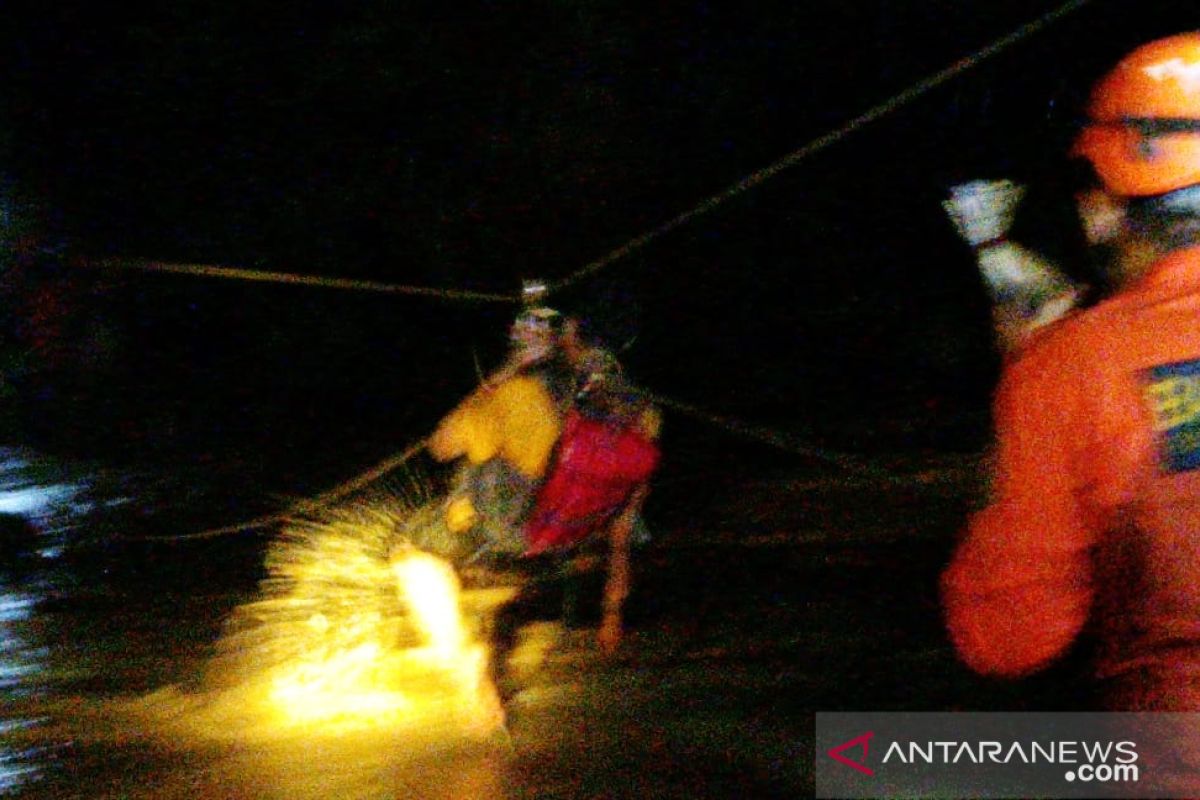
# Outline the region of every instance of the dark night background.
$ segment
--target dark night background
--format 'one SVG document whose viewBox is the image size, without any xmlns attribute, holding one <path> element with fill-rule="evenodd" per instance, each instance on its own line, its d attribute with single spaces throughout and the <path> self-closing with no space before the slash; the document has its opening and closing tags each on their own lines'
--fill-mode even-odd
<svg viewBox="0 0 1200 800">
<path fill-rule="evenodd" d="M 551 297 L 553 305 L 587 317 L 648 389 L 796 448 L 774 448 L 672 407 L 665 414 L 662 463 L 644 512 L 651 539 L 635 556 L 625 644 L 614 662 L 596 658 L 591 624 L 599 619 L 601 580 L 579 583 L 584 628 L 567 630 L 563 586 L 535 574 L 486 625 L 518 634 L 555 620 L 545 662 L 515 681 L 508 756 L 394 760 L 410 744 L 372 734 L 345 751 L 303 738 L 291 746 L 195 747 L 170 733 L 189 716 L 169 701 L 170 726 L 120 724 L 108 699 L 133 698 L 139 720 L 164 688 L 171 698 L 241 697 L 245 685 L 211 658 L 220 644 L 257 656 L 226 623 L 280 579 L 277 555 L 360 562 L 339 528 L 324 541 L 269 523 L 211 531 L 277 514 L 364 471 L 423 437 L 502 358 L 516 305 L 102 269 L 105 258 L 213 265 L 517 296 L 523 277 L 558 281 L 1060 6 L 1052 0 L 765 0 L 753 3 L 533 0 L 526 2 L 102 2 L 9 0 L 0 7 L 0 448 L 9 497 L 69 488 L 66 520 L 40 530 L 7 513 L 0 548 L 0 672 L 9 676 L 0 728 L 18 743 L 0 741 L 0 789 L 31 770 L 30 796 L 496 797 L 505 781 L 531 797 L 799 797 L 811 783 L 812 712 L 819 709 L 1078 710 L 1089 641 L 1041 677 L 1005 684 L 971 675 L 945 639 L 936 582 L 968 510 L 978 502 L 997 366 L 987 296 L 972 255 L 940 208 L 950 186 L 973 178 L 1012 177 L 1031 188 L 1012 235 L 1086 278 L 1065 153 L 1090 82 L 1139 42 L 1198 26 L 1195 0 L 1089 0 L 1034 34 Z M 298 584 L 338 609 L 384 594 L 372 570 L 350 595 L 334 569 Z M 436 491 L 446 473 L 423 456 L 383 480 L 383 489 Z M 371 539 L 380 569 L 395 545 Z M 503 673 L 505 643 L 495 635 L 493 660 Z"/>
<path fill-rule="evenodd" d="M 1049 2 L 708 2 L 350 3 L 176 2 L 155 4 L 12 3 L 3 12 L 0 165 L 7 207 L 3 282 L 10 437 L 106 459 L 231 464 L 283 490 L 309 489 L 371 463 L 416 439 L 475 383 L 475 357 L 487 368 L 499 359 L 514 306 L 99 270 L 88 265 L 104 257 L 146 258 L 510 294 L 524 277 L 559 279 L 1056 6 Z M 981 176 L 1012 176 L 1033 186 L 1019 230 L 1023 240 L 1072 264 L 1078 255 L 1061 159 L 1083 86 L 1136 42 L 1195 25 L 1191 3 L 1094 0 L 1026 40 L 579 283 L 553 302 L 592 317 L 613 343 L 632 341 L 624 356 L 634 377 L 663 394 L 849 451 L 977 448 L 987 435 L 986 405 L 996 369 L 984 295 L 971 258 L 938 207 L 949 184 Z M 728 442 L 713 430 L 670 415 L 670 436 Z"/>
</svg>

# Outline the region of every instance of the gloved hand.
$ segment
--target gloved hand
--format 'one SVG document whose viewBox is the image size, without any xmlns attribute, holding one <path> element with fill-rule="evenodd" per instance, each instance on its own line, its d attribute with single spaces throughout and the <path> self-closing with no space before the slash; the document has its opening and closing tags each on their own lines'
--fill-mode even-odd
<svg viewBox="0 0 1200 800">
<path fill-rule="evenodd" d="M 975 248 L 977 265 L 991 295 L 995 328 L 1002 351 L 1016 350 L 1036 330 L 1066 315 L 1079 303 L 1082 293 L 1058 267 L 1038 254 L 1005 238 L 1015 216 L 1016 208 L 1024 194 L 1024 188 L 1008 180 L 992 181 L 979 180 L 952 187 L 950 199 L 943 202 L 943 206 L 965 240 Z"/>
<path fill-rule="evenodd" d="M 1012 225 L 1017 207 L 1024 196 L 1025 188 L 1009 180 L 988 181 L 977 180 L 951 187 L 951 197 L 942 204 L 962 237 L 973 247 L 979 247 L 1005 237 Z"/>
<path fill-rule="evenodd" d="M 470 529 L 475 523 L 477 515 L 471 498 L 466 496 L 455 497 L 447 503 L 445 510 L 445 521 L 450 532 L 457 534 Z"/>
</svg>

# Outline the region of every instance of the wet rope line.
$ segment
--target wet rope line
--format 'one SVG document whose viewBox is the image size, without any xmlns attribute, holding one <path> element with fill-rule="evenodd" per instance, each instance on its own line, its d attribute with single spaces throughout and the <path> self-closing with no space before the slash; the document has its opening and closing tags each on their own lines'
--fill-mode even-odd
<svg viewBox="0 0 1200 800">
<path fill-rule="evenodd" d="M 862 479 L 900 485 L 911 485 L 913 477 L 877 465 L 858 457 L 817 446 L 796 436 L 774 429 L 706 411 L 696 406 L 655 393 L 639 387 L 638 393 L 661 408 L 672 410 L 750 439 L 772 446 L 785 452 L 812 458 L 828 463 Z M 317 512 L 365 487 L 403 466 L 425 448 L 429 441 L 425 438 L 414 443 L 401 452 L 382 461 L 373 467 L 314 497 L 300 500 L 286 511 L 259 517 L 240 523 L 182 535 L 136 537 L 140 540 L 179 541 L 206 539 L 258 530 L 294 519 L 299 516 Z"/>
<path fill-rule="evenodd" d="M 573 273 L 546 286 L 548 294 L 566 289 L 688 222 L 711 211 L 867 125 L 909 103 L 1091 2 L 1091 0 L 1071 0 L 860 114 L 837 129 L 815 139 L 652 230 L 634 238 Z M 112 258 L 86 262 L 99 268 L 134 270 L 171 274 L 421 296 L 453 300 L 518 303 L 523 299 L 520 295 L 391 284 L 374 281 L 149 260 Z M 774 430 L 706 412 L 696 407 L 660 395 L 646 395 L 660 405 L 788 451 L 822 460 L 862 476 L 890 482 L 906 482 L 904 477 L 851 456 L 821 448 Z M 184 535 L 142 538 L 172 541 L 203 539 L 260 529 L 322 508 L 403 465 L 425 447 L 426 440 L 419 441 L 401 453 L 317 497 L 300 501 L 286 512 L 256 518 L 242 523 Z"/>
<path fill-rule="evenodd" d="M 696 406 L 638 388 L 640 394 L 660 407 L 676 411 L 685 415 L 723 429 L 728 432 L 769 445 L 782 451 L 818 460 L 835 466 L 852 475 L 873 481 L 901 485 L 910 485 L 913 481 L 912 477 L 877 465 L 859 457 L 817 446 L 792 434 L 706 411 Z"/>
<path fill-rule="evenodd" d="M 449 300 L 464 301 L 517 303 L 520 299 L 517 295 L 392 284 L 377 281 L 341 278 L 199 264 L 185 264 L 136 259 L 102 259 L 87 263 L 102 269 L 117 269 L 256 282 L 263 282 L 382 293 L 414 295 Z"/>
<path fill-rule="evenodd" d="M 136 537 L 140 540 L 167 541 L 181 541 L 213 538 L 256 530 L 287 522 L 299 516 L 318 512 L 401 467 L 423 450 L 428 442 L 427 438 L 414 443 L 404 450 L 382 461 L 373 467 L 314 497 L 300 500 L 285 511 L 259 517 L 240 523 L 206 530 L 194 533 L 168 536 L 156 536 Z"/>
<path fill-rule="evenodd" d="M 547 284 L 547 294 L 564 290 L 620 260 L 686 223 L 715 209 L 875 121 L 902 107 L 1088 4 L 1091 0 L 1070 0 L 1065 3 L 867 110 L 839 127 L 811 141 L 688 210 L 585 265 L 566 277 Z M 462 301 L 520 303 L 521 295 L 392 284 L 368 280 L 348 279 L 199 264 L 184 264 L 150 260 L 109 258 L 86 262 L 95 267 L 262 282 L 421 296 Z"/>
<path fill-rule="evenodd" d="M 549 284 L 546 291 L 553 293 L 566 289 L 627 256 L 686 223 L 713 210 L 846 137 L 869 124 L 904 106 L 1084 6 L 1093 0 L 1070 0 L 1064 4 L 911 86 L 907 89 L 867 110 L 836 129 L 813 140 L 766 167 L 755 172 L 690 209 L 589 263 L 567 277 Z"/>
</svg>

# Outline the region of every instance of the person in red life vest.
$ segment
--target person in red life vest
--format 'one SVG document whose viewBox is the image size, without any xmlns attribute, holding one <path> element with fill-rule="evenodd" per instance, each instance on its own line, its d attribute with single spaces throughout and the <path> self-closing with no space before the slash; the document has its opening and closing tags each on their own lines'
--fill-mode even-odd
<svg viewBox="0 0 1200 800">
<path fill-rule="evenodd" d="M 941 579 L 942 599 L 949 635 L 963 661 L 980 674 L 1020 678 L 1057 662 L 1083 633 L 1094 642 L 1095 685 L 1104 707 L 1114 710 L 1200 711 L 1200 34 L 1171 36 L 1136 48 L 1096 85 L 1074 154 L 1089 161 L 1099 183 L 1077 199 L 1087 236 L 1115 252 L 1115 283 L 1106 299 L 1038 331 L 1005 365 L 995 399 L 996 461 L 992 503 L 972 519 Z"/>
<path fill-rule="evenodd" d="M 615 356 L 586 337 L 578 319 L 568 319 L 563 329 L 559 347 L 577 382 L 577 391 L 566 413 L 554 468 L 542 488 L 524 527 L 529 554 L 565 552 L 584 544 L 598 532 L 606 533 L 608 568 L 603 594 L 599 644 L 606 653 L 614 652 L 623 635 L 623 607 L 631 586 L 630 549 L 635 539 L 646 536 L 641 510 L 649 491 L 649 482 L 660 460 L 658 438 L 661 425 L 661 413 L 626 379 Z"/>
</svg>

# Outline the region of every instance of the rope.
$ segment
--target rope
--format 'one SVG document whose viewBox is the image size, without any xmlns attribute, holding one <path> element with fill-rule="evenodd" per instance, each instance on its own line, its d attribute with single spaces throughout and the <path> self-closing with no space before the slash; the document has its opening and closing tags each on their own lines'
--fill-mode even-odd
<svg viewBox="0 0 1200 800">
<path fill-rule="evenodd" d="M 815 139 L 666 222 L 624 244 L 547 287 L 547 294 L 566 289 L 684 224 L 711 211 L 867 125 L 905 105 L 1091 2 L 1091 0 L 1071 0 L 855 117 L 837 129 Z M 161 273 L 424 296 L 442 299 L 518 303 L 521 298 L 513 295 L 390 284 L 375 281 L 336 278 L 194 264 L 182 264 L 148 260 L 104 259 L 89 263 L 100 268 L 138 270 Z M 706 412 L 694 406 L 659 395 L 645 393 L 655 403 L 790 452 L 822 460 L 858 475 L 891 482 L 901 482 L 904 478 L 853 457 L 821 448 L 774 430 Z M 424 447 L 427 440 L 422 440 L 365 472 L 312 499 L 304 499 L 285 512 L 259 517 L 242 523 L 184 535 L 143 538 L 174 541 L 204 539 L 259 529 L 324 507 L 403 465 Z"/>
<path fill-rule="evenodd" d="M 173 541 L 196 540 L 217 537 L 259 529 L 287 521 L 303 514 L 311 514 L 349 495 L 403 465 L 425 447 L 428 440 L 423 438 L 398 454 L 390 457 L 368 470 L 313 498 L 300 500 L 287 511 L 259 517 L 237 524 L 201 531 L 196 533 L 168 536 L 156 536 L 138 537 L 142 540 Z"/>
<path fill-rule="evenodd" d="M 562 279 L 547 285 L 547 294 L 566 289 L 688 222 L 711 211 L 867 125 L 905 105 L 1091 2 L 1091 0 L 1070 0 L 1059 7 L 1024 25 L 942 70 L 929 76 L 889 99 L 876 105 L 834 130 L 815 139 L 657 227 L 634 238 Z M 126 269 L 207 277 L 423 296 L 453 300 L 516 303 L 522 299 L 516 295 L 391 284 L 376 281 L 334 278 L 209 265 L 172 263 L 159 261 L 115 258 L 88 262 L 95 266 L 110 269 Z"/>
<path fill-rule="evenodd" d="M 724 190 L 708 198 L 692 209 L 682 213 L 586 265 L 570 275 L 548 286 L 548 293 L 564 290 L 686 223 L 717 208 L 726 202 L 771 178 L 865 126 L 918 98 L 1087 4 L 1092 0 L 1071 0 L 944 69 L 929 76 L 889 99 L 874 106 L 838 128 L 813 140 L 766 167 L 751 174 Z"/>
<path fill-rule="evenodd" d="M 877 481 L 896 483 L 908 483 L 909 479 L 892 471 L 876 466 L 856 457 L 813 445 L 795 436 L 773 429 L 705 411 L 695 406 L 644 390 L 638 390 L 642 395 L 660 407 L 671 409 L 728 431 L 772 446 L 783 451 L 816 459 L 836 466 L 850 473 Z"/>
<path fill-rule="evenodd" d="M 356 476 L 331 489 L 320 495 L 311 502 L 318 506 L 324 506 L 341 499 L 366 486 L 403 465 L 413 457 L 424 449 L 428 442 L 427 438 L 416 442 L 400 453 L 384 460 L 371 469 Z"/>
<path fill-rule="evenodd" d="M 856 457 L 813 445 L 795 436 L 773 429 L 705 411 L 696 406 L 639 388 L 640 394 L 660 407 L 677 411 L 688 416 L 785 451 L 829 463 L 861 478 L 896 484 L 910 484 L 912 478 L 877 466 Z M 428 440 L 422 439 L 364 472 L 315 497 L 299 501 L 286 511 L 259 517 L 240 523 L 184 535 L 138 537 L 142 540 L 171 541 L 199 540 L 256 530 L 287 521 L 299 515 L 316 512 L 366 486 L 402 466 L 425 447 Z"/>
<path fill-rule="evenodd" d="M 105 269 L 119 269 L 260 282 L 266 282 L 385 293 L 417 295 L 452 300 L 516 303 L 520 299 L 513 295 L 390 284 L 376 281 L 338 278 L 196 264 L 182 264 L 148 260 L 126 259 L 101 259 L 90 264 Z"/>
</svg>

